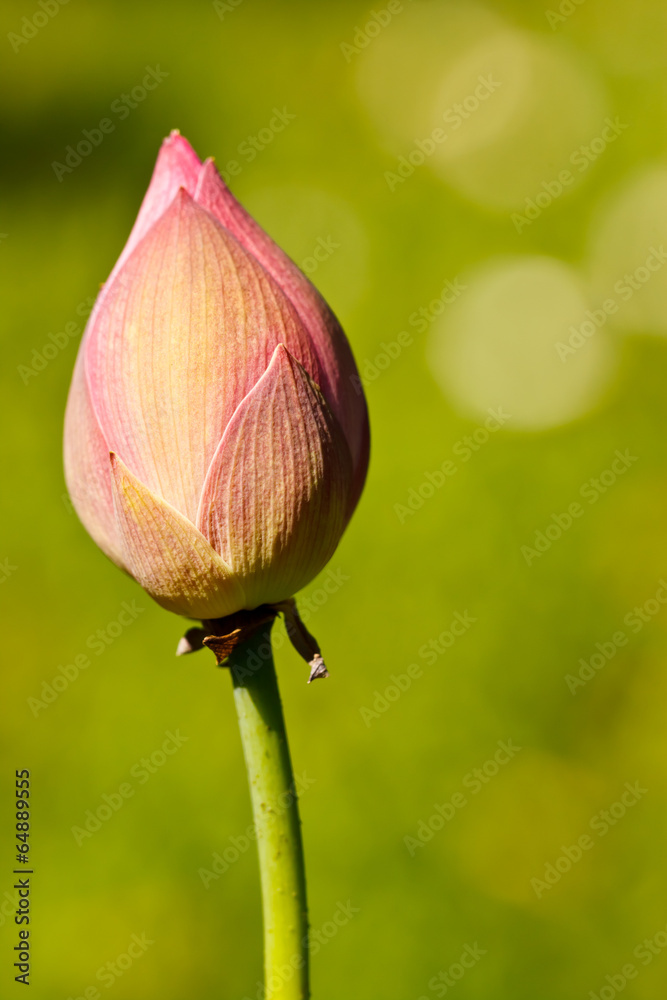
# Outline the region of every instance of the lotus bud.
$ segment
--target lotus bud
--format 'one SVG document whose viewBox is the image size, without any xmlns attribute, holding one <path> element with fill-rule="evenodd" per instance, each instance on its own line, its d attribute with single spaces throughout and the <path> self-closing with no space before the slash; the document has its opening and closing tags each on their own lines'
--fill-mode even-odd
<svg viewBox="0 0 667 1000">
<path fill-rule="evenodd" d="M 65 418 L 65 473 L 72 502 L 84 526 L 101 549 L 167 610 L 209 623 L 265 606 L 288 615 L 293 637 L 298 633 L 289 599 L 318 574 L 333 554 L 361 493 L 368 463 L 369 437 L 367 411 L 351 350 L 337 319 L 312 284 L 236 201 L 210 159 L 202 163 L 186 140 L 175 131 L 163 143 L 151 181 L 130 236 L 92 311 L 78 354 Z M 179 646 L 181 653 L 202 646 L 196 637 Z"/>
</svg>

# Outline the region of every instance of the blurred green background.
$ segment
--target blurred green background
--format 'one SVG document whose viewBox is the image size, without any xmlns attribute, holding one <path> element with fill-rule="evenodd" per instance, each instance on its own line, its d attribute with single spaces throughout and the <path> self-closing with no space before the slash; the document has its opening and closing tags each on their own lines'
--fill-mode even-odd
<svg viewBox="0 0 667 1000">
<path fill-rule="evenodd" d="M 103 558 L 68 507 L 61 465 L 61 418 L 85 314 L 125 242 L 165 134 L 176 127 L 230 175 L 233 192 L 321 288 L 347 330 L 365 381 L 373 428 L 373 459 L 363 502 L 331 563 L 301 601 L 331 669 L 331 680 L 306 687 L 304 663 L 278 638 L 277 660 L 296 773 L 301 779 L 312 927 L 322 935 L 312 960 L 314 998 L 480 998 L 662 997 L 667 976 L 667 865 L 664 852 L 667 787 L 666 675 L 667 479 L 667 166 L 664 156 L 666 15 L 661 0 L 458 4 L 435 0 L 271 4 L 262 0 L 207 3 L 10 1 L 3 4 L 1 206 L 3 491 L 0 591 L 3 614 L 0 977 L 3 998 L 21 994 L 13 979 L 12 815 L 14 768 L 31 768 L 33 788 L 33 986 L 35 1000 L 68 1000 L 95 986 L 116 999 L 257 998 L 261 971 L 260 902 L 255 852 L 241 838 L 252 820 L 228 677 L 207 653 L 174 658 L 182 627 Z M 73 833 L 128 781 L 134 793 L 87 839 Z M 96 974 L 144 934 L 153 942 L 120 976 Z M 56 166 L 105 118 L 115 127 L 66 171 Z M 167 730 L 187 738 L 172 756 L 160 751 Z M 126 627 L 115 626 L 125 601 L 141 610 Z M 148 66 L 164 75 L 153 91 L 141 90 Z M 210 880 L 215 853 L 228 858 L 228 870 Z M 348 922 L 331 932 L 341 904 L 352 908 Z M 494 761 L 499 740 L 521 749 Z M 276 109 L 291 119 L 274 130 Z"/>
</svg>

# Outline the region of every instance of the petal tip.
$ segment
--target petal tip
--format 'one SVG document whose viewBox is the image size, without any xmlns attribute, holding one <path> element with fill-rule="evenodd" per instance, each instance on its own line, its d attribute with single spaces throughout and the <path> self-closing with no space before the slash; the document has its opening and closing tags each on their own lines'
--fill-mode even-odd
<svg viewBox="0 0 667 1000">
<path fill-rule="evenodd" d="M 199 166 L 201 166 L 201 160 L 188 140 L 181 134 L 179 129 L 172 129 L 167 137 L 163 140 L 160 151 L 168 151 L 190 161 L 196 161 Z"/>
<path fill-rule="evenodd" d="M 279 342 L 274 349 L 272 357 L 268 367 L 271 368 L 274 364 L 288 367 L 293 370 L 297 367 L 303 368 L 294 356 L 289 350 L 284 343 Z"/>
</svg>

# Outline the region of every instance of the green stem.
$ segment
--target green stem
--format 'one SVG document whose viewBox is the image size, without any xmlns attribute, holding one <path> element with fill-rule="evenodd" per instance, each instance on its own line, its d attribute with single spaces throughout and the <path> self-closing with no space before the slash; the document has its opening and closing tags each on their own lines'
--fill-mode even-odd
<svg viewBox="0 0 667 1000">
<path fill-rule="evenodd" d="M 305 874 L 298 803 L 271 646 L 270 627 L 261 629 L 232 653 L 229 659 L 234 688 L 234 695 L 247 770 L 257 839 L 262 893 L 265 949 L 264 957 L 266 1000 L 308 1000 L 308 928 Z"/>
</svg>

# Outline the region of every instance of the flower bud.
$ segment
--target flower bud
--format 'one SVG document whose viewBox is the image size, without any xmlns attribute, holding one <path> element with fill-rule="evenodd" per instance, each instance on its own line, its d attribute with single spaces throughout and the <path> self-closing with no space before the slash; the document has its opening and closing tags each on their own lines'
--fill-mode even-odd
<svg viewBox="0 0 667 1000">
<path fill-rule="evenodd" d="M 127 243 L 91 314 L 79 351 L 69 396 L 65 424 L 65 472 L 72 501 L 88 533 L 114 562 L 133 576 L 160 605 L 183 616 L 212 620 L 261 605 L 283 603 L 318 574 L 333 553 L 358 500 L 366 474 L 369 443 L 367 411 L 351 351 L 338 321 L 311 283 L 234 199 L 210 160 L 202 163 L 184 138 L 174 132 L 164 141 L 150 185 Z"/>
</svg>

